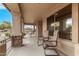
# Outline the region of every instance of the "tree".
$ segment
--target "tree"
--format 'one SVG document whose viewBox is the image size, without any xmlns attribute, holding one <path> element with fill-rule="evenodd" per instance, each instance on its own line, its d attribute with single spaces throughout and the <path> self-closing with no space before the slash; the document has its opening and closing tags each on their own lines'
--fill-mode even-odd
<svg viewBox="0 0 79 59">
<path fill-rule="evenodd" d="M 11 23 L 7 21 L 4 21 L 0 26 L 0 28 L 1 30 L 6 29 L 11 29 Z"/>
<path fill-rule="evenodd" d="M 0 30 L 3 30 L 4 28 L 3 24 L 0 24 Z"/>
<path fill-rule="evenodd" d="M 3 23 L 4 28 L 7 29 L 11 29 L 11 24 L 12 23 L 5 21 Z"/>
</svg>

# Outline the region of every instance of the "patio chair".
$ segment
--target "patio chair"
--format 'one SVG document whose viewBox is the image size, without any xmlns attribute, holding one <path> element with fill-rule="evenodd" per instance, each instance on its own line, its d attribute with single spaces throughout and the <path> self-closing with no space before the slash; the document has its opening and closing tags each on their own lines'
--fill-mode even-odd
<svg viewBox="0 0 79 59">
<path fill-rule="evenodd" d="M 43 44 L 43 36 L 38 36 L 38 41 L 37 42 L 38 46 L 44 45 Z"/>
<path fill-rule="evenodd" d="M 58 30 L 56 30 L 55 32 L 54 30 L 54 33 L 53 37 L 50 37 L 49 40 L 44 42 L 45 47 L 43 48 L 45 49 L 44 52 L 46 56 L 55 56 L 59 55 L 57 52 L 56 48 L 57 44 L 58 34 Z M 50 53 L 50 51 L 51 51 L 51 52 Z M 54 53 L 54 54 L 53 55 L 53 53 Z"/>
<path fill-rule="evenodd" d="M 44 42 L 48 41 L 49 39 L 48 31 L 46 31 L 44 32 L 43 41 L 43 48 L 47 47 L 46 46 Z"/>
</svg>

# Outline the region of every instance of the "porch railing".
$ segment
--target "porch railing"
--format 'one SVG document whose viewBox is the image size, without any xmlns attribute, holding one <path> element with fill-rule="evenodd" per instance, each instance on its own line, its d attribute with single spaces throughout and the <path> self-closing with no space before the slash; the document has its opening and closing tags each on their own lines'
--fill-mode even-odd
<svg viewBox="0 0 79 59">
<path fill-rule="evenodd" d="M 3 56 L 9 53 L 11 49 L 11 38 L 6 38 L 8 39 L 1 40 L 0 43 L 0 56 Z"/>
<path fill-rule="evenodd" d="M 2 56 L 6 55 L 6 40 L 0 40 L 0 56 Z"/>
<path fill-rule="evenodd" d="M 8 54 L 11 50 L 12 43 L 11 38 L 7 38 L 9 39 L 6 39 L 6 54 Z"/>
</svg>

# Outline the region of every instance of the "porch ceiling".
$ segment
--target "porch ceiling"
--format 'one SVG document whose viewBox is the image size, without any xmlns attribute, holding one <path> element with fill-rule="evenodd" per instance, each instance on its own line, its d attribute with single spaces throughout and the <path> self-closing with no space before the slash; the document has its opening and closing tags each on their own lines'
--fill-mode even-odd
<svg viewBox="0 0 79 59">
<path fill-rule="evenodd" d="M 44 4 L 37 3 L 33 4 L 34 3 L 30 4 L 20 4 L 21 8 L 22 8 L 22 12 L 24 19 L 25 23 L 29 22 L 29 23 L 34 21 L 35 20 L 40 20 L 53 6 L 53 9 L 56 4 L 46 4 L 42 3 Z"/>
<path fill-rule="evenodd" d="M 15 10 L 16 11 L 20 11 L 17 9 L 20 9 L 21 13 L 22 17 L 23 16 L 25 24 L 26 23 L 32 23 L 36 20 L 40 20 L 45 16 L 50 13 L 54 10 L 59 7 L 61 7 L 61 5 L 65 5 L 66 4 L 56 3 L 22 3 L 20 4 L 5 4 L 9 7 L 8 8 L 14 11 Z"/>
</svg>

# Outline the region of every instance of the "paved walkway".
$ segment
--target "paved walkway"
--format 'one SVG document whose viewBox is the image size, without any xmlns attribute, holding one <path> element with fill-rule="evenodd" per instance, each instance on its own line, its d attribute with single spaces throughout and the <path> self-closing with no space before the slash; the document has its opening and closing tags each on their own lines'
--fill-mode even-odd
<svg viewBox="0 0 79 59">
<path fill-rule="evenodd" d="M 9 56 L 44 56 L 44 50 L 42 46 L 37 46 L 37 41 L 36 37 L 34 37 L 26 36 L 24 40 L 23 38 L 23 42 L 24 46 L 22 47 L 12 48 L 12 49 L 8 55 Z"/>
</svg>

